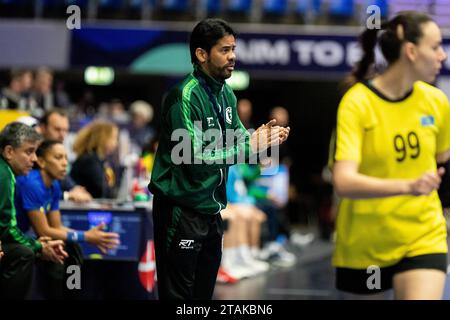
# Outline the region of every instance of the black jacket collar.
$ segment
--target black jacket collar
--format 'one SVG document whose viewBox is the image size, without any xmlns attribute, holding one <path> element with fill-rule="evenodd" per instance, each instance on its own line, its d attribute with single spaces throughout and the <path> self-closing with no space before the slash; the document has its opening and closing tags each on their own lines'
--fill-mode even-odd
<svg viewBox="0 0 450 320">
<path fill-rule="evenodd" d="M 197 77 L 202 77 L 205 81 L 208 86 L 211 90 L 211 91 L 214 95 L 218 95 L 222 89 L 225 83 L 225 80 L 219 81 L 210 76 L 204 72 L 204 71 L 199 65 L 195 64 L 194 65 L 194 75 Z"/>
</svg>

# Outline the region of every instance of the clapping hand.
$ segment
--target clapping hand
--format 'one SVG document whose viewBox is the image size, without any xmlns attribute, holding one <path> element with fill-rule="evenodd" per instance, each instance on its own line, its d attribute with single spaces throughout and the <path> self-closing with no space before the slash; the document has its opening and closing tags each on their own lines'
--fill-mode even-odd
<svg viewBox="0 0 450 320">
<path fill-rule="evenodd" d="M 279 145 L 283 143 L 287 140 L 290 131 L 290 127 L 286 127 L 275 126 L 277 120 L 273 119 L 267 123 L 260 126 L 251 136 L 251 143 L 252 151 L 256 153 L 262 152 L 270 147 Z"/>
</svg>

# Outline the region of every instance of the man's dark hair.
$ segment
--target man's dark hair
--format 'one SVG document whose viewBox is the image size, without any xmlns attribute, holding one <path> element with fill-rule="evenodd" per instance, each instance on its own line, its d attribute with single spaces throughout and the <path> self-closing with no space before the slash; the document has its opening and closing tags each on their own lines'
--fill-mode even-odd
<svg viewBox="0 0 450 320">
<path fill-rule="evenodd" d="M 36 151 L 36 156 L 39 157 L 45 157 L 46 153 L 55 145 L 58 144 L 62 144 L 62 142 L 57 140 L 44 140 L 39 146 L 37 150 Z"/>
<path fill-rule="evenodd" d="M 33 128 L 25 124 L 17 122 L 14 122 L 7 125 L 0 133 L 0 153 L 2 153 L 6 146 L 10 145 L 15 149 L 23 145 L 24 142 L 29 142 L 33 143 L 42 140 L 42 138 L 40 134 L 36 132 Z"/>
<path fill-rule="evenodd" d="M 67 112 L 62 109 L 56 108 L 46 112 L 41 119 L 40 122 L 41 125 L 47 126 L 48 124 L 49 119 L 52 114 L 59 114 L 60 116 L 68 118 L 68 116 Z"/>
<path fill-rule="evenodd" d="M 197 58 L 194 51 L 198 48 L 203 48 L 206 52 L 210 53 L 211 48 L 222 38 L 227 35 L 231 35 L 236 37 L 236 32 L 223 20 L 215 18 L 209 18 L 201 21 L 195 26 L 190 36 L 190 45 L 191 63 L 197 63 Z"/>
</svg>

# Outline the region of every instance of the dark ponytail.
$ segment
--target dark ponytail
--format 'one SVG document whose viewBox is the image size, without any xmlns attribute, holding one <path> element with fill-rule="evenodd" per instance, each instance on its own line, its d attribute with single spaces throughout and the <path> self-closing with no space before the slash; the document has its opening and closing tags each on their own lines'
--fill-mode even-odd
<svg viewBox="0 0 450 320">
<path fill-rule="evenodd" d="M 347 91 L 350 87 L 357 83 L 373 76 L 371 68 L 375 61 L 375 47 L 378 42 L 384 57 L 389 65 L 395 62 L 399 59 L 403 42 L 408 41 L 417 44 L 423 35 L 422 29 L 422 25 L 428 22 L 432 22 L 431 17 L 423 13 L 412 11 L 399 12 L 396 17 L 382 24 L 381 29 L 382 34 L 378 37 L 378 29 L 366 29 L 361 35 L 359 40 L 363 51 L 363 55 L 361 60 L 356 65 L 349 76 L 344 81 L 342 86 L 343 92 Z"/>
<path fill-rule="evenodd" d="M 346 77 L 342 85 L 344 93 L 346 91 L 355 84 L 366 79 L 369 72 L 370 67 L 374 64 L 375 60 L 375 49 L 377 42 L 377 38 L 379 29 L 366 29 L 361 35 L 359 39 L 360 44 L 363 51 L 363 55 L 361 59 L 355 66 L 352 71 L 350 75 Z"/>
</svg>

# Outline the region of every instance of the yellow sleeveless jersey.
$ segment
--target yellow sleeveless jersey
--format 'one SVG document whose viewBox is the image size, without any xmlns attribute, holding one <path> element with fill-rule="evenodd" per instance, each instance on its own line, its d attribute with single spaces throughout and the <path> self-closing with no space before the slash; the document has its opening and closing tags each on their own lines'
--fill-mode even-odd
<svg viewBox="0 0 450 320">
<path fill-rule="evenodd" d="M 351 160 L 359 163 L 359 172 L 369 176 L 388 179 L 414 179 L 429 171 L 438 170 L 435 158 L 437 153 L 443 152 L 450 148 L 450 108 L 445 94 L 440 90 L 423 82 L 416 82 L 411 93 L 399 101 L 390 101 L 368 84 L 359 83 L 353 86 L 344 96 L 338 109 L 338 117 L 336 135 L 335 161 L 344 160 Z M 333 264 L 338 267 L 362 269 L 372 265 L 383 267 L 395 264 L 403 258 L 426 254 L 447 252 L 446 225 L 438 195 L 435 191 L 426 196 L 398 196 L 370 199 L 355 199 L 341 198 L 338 211 L 336 247 L 333 258 Z"/>
</svg>

